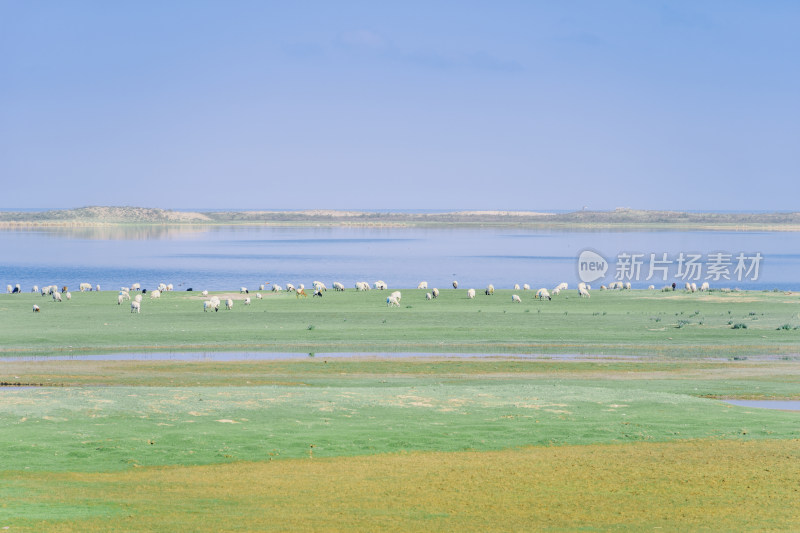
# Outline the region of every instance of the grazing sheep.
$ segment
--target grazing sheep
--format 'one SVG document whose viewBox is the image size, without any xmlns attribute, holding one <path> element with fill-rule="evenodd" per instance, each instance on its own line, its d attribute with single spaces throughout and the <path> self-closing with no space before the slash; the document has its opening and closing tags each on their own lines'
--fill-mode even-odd
<svg viewBox="0 0 800 533">
<path fill-rule="evenodd" d="M 31 292 L 34 293 L 40 292 L 39 291 L 39 289 L 37 285 L 34 285 L 32 288 Z"/>
<path fill-rule="evenodd" d="M 263 291 L 264 289 L 265 291 L 265 286 L 266 285 L 263 284 L 259 285 L 259 290 Z"/>
<path fill-rule="evenodd" d="M 214 309 L 216 313 L 219 309 L 219 301 L 209 300 L 207 300 L 203 302 L 203 306 L 204 312 L 206 312 L 210 309 Z"/>
<path fill-rule="evenodd" d="M 95 288 L 96 291 L 99 292 L 100 292 L 101 288 L 99 284 L 97 284 Z"/>
<path fill-rule="evenodd" d="M 439 297 L 439 292 L 438 288 L 433 288 L 431 292 L 434 299 Z"/>
<path fill-rule="evenodd" d="M 514 294 L 513 293 L 511 299 L 512 303 L 521 303 L 521 299 L 518 295 Z"/>
<path fill-rule="evenodd" d="M 240 290 L 240 294 L 249 294 L 249 290 L 245 287 L 241 287 Z"/>
<path fill-rule="evenodd" d="M 263 299 L 263 297 L 261 293 L 256 293 L 256 298 L 259 299 Z"/>
<path fill-rule="evenodd" d="M 427 290 L 428 288 L 428 283 L 425 281 L 423 281 L 418 284 L 417 289 L 422 289 Z"/>
<path fill-rule="evenodd" d="M 167 285 L 163 283 L 159 283 L 158 288 L 159 292 L 163 292 L 167 291 Z"/>
<path fill-rule="evenodd" d="M 273 285 L 272 290 L 274 292 L 281 292 L 284 290 L 282 286 L 275 284 L 277 285 Z"/>
<path fill-rule="evenodd" d="M 631 282 L 626 282 L 624 288 L 628 290 L 631 290 L 632 286 Z"/>
<path fill-rule="evenodd" d="M 124 298 L 121 292 L 119 295 L 118 293 L 118 305 L 121 305 L 123 303 L 124 299 Z"/>
<path fill-rule="evenodd" d="M 561 290 L 566 290 L 568 289 L 568 285 L 566 282 L 562 282 L 555 288 Z"/>
<path fill-rule="evenodd" d="M 120 288 L 120 292 L 124 292 L 128 293 L 131 289 L 128 287 L 123 287 L 125 286 L 121 287 Z"/>
<path fill-rule="evenodd" d="M 287 283 L 286 286 L 286 290 L 287 292 L 291 292 L 296 290 L 294 285 L 290 283 Z"/>
<path fill-rule="evenodd" d="M 654 290 L 655 288 L 655 286 L 651 284 L 651 285 L 648 286 L 648 290 Z"/>
<path fill-rule="evenodd" d="M 695 282 L 691 283 L 691 292 L 697 292 L 697 286 Z"/>
<path fill-rule="evenodd" d="M 227 299 L 226 300 L 225 305 L 227 310 L 232 310 L 233 306 L 233 300 L 229 298 Z"/>
<path fill-rule="evenodd" d="M 601 291 L 607 290 L 607 289 L 606 285 L 601 285 L 600 288 Z"/>
<path fill-rule="evenodd" d="M 54 293 L 53 291 L 52 297 L 54 302 L 62 302 L 62 295 L 60 292 L 56 291 Z"/>
<path fill-rule="evenodd" d="M 433 298 L 432 294 L 429 292 L 427 293 L 426 294 L 426 300 L 432 300 Z"/>
<path fill-rule="evenodd" d="M 514 290 L 520 290 L 520 288 L 519 284 L 515 284 L 514 286 Z"/>
<path fill-rule="evenodd" d="M 710 289 L 709 283 L 707 282 L 703 282 L 700 287 L 700 291 L 709 291 Z"/>
<path fill-rule="evenodd" d="M 40 309 L 38 305 L 34 304 L 33 307 L 32 311 L 35 313 L 38 312 L 40 312 Z"/>
<path fill-rule="evenodd" d="M 691 291 L 691 283 L 687 282 L 685 284 L 685 290 L 687 291 Z"/>
<path fill-rule="evenodd" d="M 552 296 L 558 296 L 560 294 L 561 290 L 562 289 L 555 288 L 552 292 Z"/>
<path fill-rule="evenodd" d="M 485 294 L 488 295 L 493 295 L 495 290 L 493 285 L 491 284 L 489 284 L 485 290 Z"/>
<path fill-rule="evenodd" d="M 400 291 L 393 291 L 390 296 L 395 298 L 399 301 L 401 300 L 402 296 Z"/>
<path fill-rule="evenodd" d="M 122 289 L 119 293 L 119 296 L 126 300 L 130 300 L 130 296 L 128 292 L 123 290 Z"/>
<path fill-rule="evenodd" d="M 580 297 L 583 297 L 590 298 L 590 296 L 589 292 L 585 287 L 581 287 L 578 291 Z"/>
<path fill-rule="evenodd" d="M 249 305 L 251 304 L 251 300 L 250 297 L 246 297 L 244 301 L 244 305 Z"/>
<path fill-rule="evenodd" d="M 584 289 L 586 288 L 586 284 L 582 282 L 578 284 L 578 289 L 580 292 L 580 289 Z"/>
<path fill-rule="evenodd" d="M 134 298 L 135 301 L 141 303 L 143 298 L 141 294 L 137 294 Z"/>
<path fill-rule="evenodd" d="M 313 293 L 312 296 L 313 297 L 323 297 L 323 292 L 321 288 L 315 288 Z"/>
<path fill-rule="evenodd" d="M 92 289 L 92 285 L 89 283 L 87 283 L 83 282 L 85 283 L 80 283 L 79 288 L 80 292 L 91 291 Z"/>
<path fill-rule="evenodd" d="M 141 290 L 141 286 L 140 283 L 135 283 L 131 285 L 130 289 L 134 291 L 137 291 Z"/>
<path fill-rule="evenodd" d="M 374 283 L 374 288 L 378 290 L 386 290 L 388 289 L 388 285 L 383 281 L 379 280 Z"/>
<path fill-rule="evenodd" d="M 327 291 L 327 287 L 326 286 L 323 282 L 317 281 L 312 281 L 312 286 L 316 289 L 314 290 L 318 289 L 323 291 Z"/>
<path fill-rule="evenodd" d="M 131 313 L 140 313 L 141 306 L 140 302 L 134 301 L 132 302 L 131 303 Z"/>
<path fill-rule="evenodd" d="M 174 289 L 174 287 L 172 283 L 168 283 L 166 287 L 166 291 L 173 291 Z"/>
<path fill-rule="evenodd" d="M 453 288 L 456 289 L 458 288 L 458 283 L 455 279 L 452 283 Z"/>
<path fill-rule="evenodd" d="M 545 299 L 552 300 L 551 296 L 546 288 L 541 288 L 536 292 L 536 297 L 541 300 Z M 555 290 L 559 290 L 560 291 L 561 290 L 557 287 L 554 291 L 555 293 Z"/>
<path fill-rule="evenodd" d="M 203 290 L 201 293 L 201 294 L 203 297 L 207 297 L 208 296 L 208 292 L 207 290 Z"/>
<path fill-rule="evenodd" d="M 161 291 L 159 290 L 153 290 L 150 294 L 150 298 L 153 299 L 157 299 L 161 297 Z"/>
<path fill-rule="evenodd" d="M 307 295 L 303 287 L 299 287 L 295 290 L 296 298 L 298 298 L 301 296 L 305 298 L 307 297 Z"/>
<path fill-rule="evenodd" d="M 336 291 L 344 291 L 345 289 L 345 288 L 342 283 L 338 282 L 334 282 L 333 285 L 333 286 Z"/>
<path fill-rule="evenodd" d="M 475 290 L 474 288 L 470 288 L 467 292 L 467 297 L 470 299 L 474 299 L 475 295 Z"/>
<path fill-rule="evenodd" d="M 369 286 L 366 282 L 360 281 L 355 283 L 355 287 L 357 291 L 367 291 L 369 290 Z"/>
<path fill-rule="evenodd" d="M 66 298 L 69 302 L 71 299 L 71 292 L 67 291 L 65 295 Z"/>
<path fill-rule="evenodd" d="M 530 290 L 530 285 L 526 283 L 526 284 L 523 285 L 523 290 Z"/>
<path fill-rule="evenodd" d="M 13 289 L 11 285 L 9 283 L 7 286 L 7 293 L 10 294 L 11 294 Z"/>
<path fill-rule="evenodd" d="M 210 302 L 211 301 L 218 305 L 220 304 L 220 300 L 218 296 L 213 296 L 210 298 Z"/>
<path fill-rule="evenodd" d="M 400 305 L 399 301 L 396 297 L 392 296 L 388 296 L 386 300 L 387 304 L 387 307 L 400 307 Z"/>
</svg>

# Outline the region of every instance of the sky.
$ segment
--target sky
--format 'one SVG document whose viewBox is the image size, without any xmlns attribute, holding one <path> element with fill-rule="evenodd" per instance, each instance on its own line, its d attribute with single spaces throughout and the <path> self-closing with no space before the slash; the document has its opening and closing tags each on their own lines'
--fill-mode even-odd
<svg viewBox="0 0 800 533">
<path fill-rule="evenodd" d="M 792 1 L 496 1 L 260 1 L 146 0 L 128 1 L 0 0 L 0 208 L 68 208 L 95 205 L 125 205 L 174 209 L 562 210 L 631 208 L 682 210 L 797 211 L 800 188 L 800 3 Z"/>
</svg>

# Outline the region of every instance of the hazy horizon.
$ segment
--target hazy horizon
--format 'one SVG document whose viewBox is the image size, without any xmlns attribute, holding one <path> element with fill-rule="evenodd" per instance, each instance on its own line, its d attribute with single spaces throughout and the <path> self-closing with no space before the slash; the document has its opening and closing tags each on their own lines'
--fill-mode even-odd
<svg viewBox="0 0 800 533">
<path fill-rule="evenodd" d="M 361 2 L 287 4 L 256 0 L 110 3 L 89 0 L 81 2 L 0 2 L 0 202 L 4 211 L 21 205 L 66 209 L 92 205 L 173 208 L 177 205 L 235 206 L 235 210 L 323 209 L 391 211 L 521 210 L 555 212 L 630 208 L 643 210 L 762 212 L 796 211 L 800 154 L 795 146 L 800 130 L 800 72 L 795 65 L 800 53 L 800 4 L 782 1 L 756 4 L 734 1 L 647 3 L 625 1 L 560 3 L 516 1 L 493 4 L 453 2 L 388 4 Z"/>
</svg>

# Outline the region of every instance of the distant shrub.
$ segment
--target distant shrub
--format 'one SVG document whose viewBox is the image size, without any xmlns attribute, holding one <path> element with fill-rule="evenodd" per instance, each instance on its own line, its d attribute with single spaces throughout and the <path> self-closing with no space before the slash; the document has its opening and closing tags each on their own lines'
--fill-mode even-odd
<svg viewBox="0 0 800 533">
<path fill-rule="evenodd" d="M 793 328 L 789 325 L 791 324 L 784 324 L 775 329 L 780 330 L 790 330 Z"/>
<path fill-rule="evenodd" d="M 747 329 L 747 325 L 743 323 L 735 323 L 737 324 L 733 324 L 732 329 Z"/>
<path fill-rule="evenodd" d="M 312 324 L 310 324 L 309 326 L 308 324 L 307 330 L 314 330 L 315 328 L 316 327 Z"/>
</svg>

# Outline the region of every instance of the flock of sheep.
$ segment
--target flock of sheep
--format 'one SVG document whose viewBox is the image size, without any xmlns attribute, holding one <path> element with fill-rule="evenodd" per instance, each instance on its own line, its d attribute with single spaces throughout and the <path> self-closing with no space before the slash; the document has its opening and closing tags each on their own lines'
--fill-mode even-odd
<svg viewBox="0 0 800 533">
<path fill-rule="evenodd" d="M 121 287 L 117 295 L 117 304 L 121 305 L 130 300 L 130 313 L 140 313 L 143 296 L 148 291 L 141 288 L 141 283 L 135 283 L 128 287 Z M 48 285 L 41 288 L 34 286 L 30 292 L 39 293 L 43 296 L 51 296 L 54 302 L 61 302 L 65 299 L 70 300 L 72 296 L 67 286 Z M 259 286 L 260 291 L 265 291 L 268 284 L 272 292 L 294 292 L 297 298 L 308 296 L 302 283 L 296 286 L 288 282 L 285 287 L 267 282 Z M 233 310 L 234 300 L 229 297 L 223 301 L 217 296 L 212 296 L 203 302 L 203 312 L 216 311 L 224 304 L 225 309 Z M 568 283 L 562 282 L 551 290 L 540 288 L 534 294 L 534 299 L 549 300 L 568 289 Z M 371 284 L 364 281 L 355 282 L 356 291 L 387 290 L 388 286 L 382 279 Z M 149 298 L 153 300 L 161 298 L 162 293 L 174 290 L 172 284 L 159 283 L 158 288 L 149 292 Z M 607 286 L 602 284 L 599 290 L 631 290 L 631 282 L 613 281 Z M 386 306 L 399 308 L 402 297 L 401 291 L 393 291 L 386 299 Z M 322 297 L 327 287 L 322 281 L 312 281 L 313 296 Z M 697 284 L 687 282 L 684 289 L 688 292 L 706 291 L 710 290 L 708 282 L 704 282 L 698 289 Z M 577 287 L 578 295 L 582 298 L 590 298 L 591 286 L 585 283 L 579 283 Z M 79 288 L 80 292 L 93 291 L 100 291 L 100 286 L 87 283 L 80 283 Z M 433 288 L 425 294 L 425 299 L 430 301 L 439 297 L 440 292 L 438 288 Z M 244 305 L 251 305 L 250 291 L 245 287 L 241 287 L 239 293 L 245 295 Z M 7 284 L 7 293 L 12 294 L 21 292 L 20 284 L 13 286 Z M 484 290 L 485 295 L 490 296 L 494 294 L 496 288 L 490 283 Z M 515 283 L 514 290 L 531 291 L 529 283 L 521 286 Z M 332 284 L 334 291 L 345 291 L 344 285 L 337 281 Z M 466 291 L 467 299 L 475 299 L 476 290 L 471 288 Z M 662 287 L 661 291 L 673 291 L 677 289 L 676 283 Z M 521 303 L 522 299 L 518 293 L 511 296 L 511 303 Z M 417 285 L 418 290 L 428 290 L 428 282 L 422 281 Z M 261 292 L 255 292 L 255 299 L 263 299 Z M 40 312 L 39 305 L 33 305 L 33 312 Z M 452 281 L 453 289 L 458 289 L 458 281 Z M 203 298 L 208 297 L 208 291 L 201 291 Z M 655 290 L 655 286 L 649 285 L 648 290 Z M 131 292 L 137 293 L 131 299 Z"/>
</svg>

